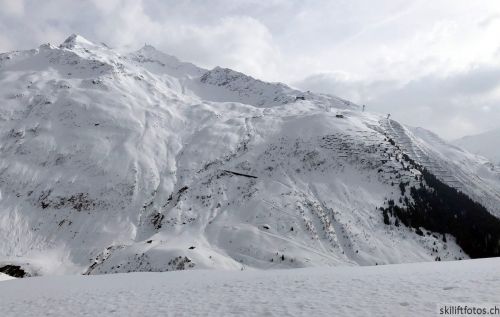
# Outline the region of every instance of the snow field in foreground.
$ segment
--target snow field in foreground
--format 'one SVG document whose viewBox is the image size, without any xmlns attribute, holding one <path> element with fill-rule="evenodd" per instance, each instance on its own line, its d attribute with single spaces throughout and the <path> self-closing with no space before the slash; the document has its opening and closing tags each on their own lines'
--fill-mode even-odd
<svg viewBox="0 0 500 317">
<path fill-rule="evenodd" d="M 202 316 L 407 316 L 434 316 L 438 314 L 438 305 L 453 303 L 500 304 L 500 258 L 490 259 L 361 267 L 316 268 L 260 271 L 213 271 L 207 270 L 158 273 L 138 273 L 91 276 L 62 276 L 38 277 L 0 282 L 0 308 L 2 316 Z"/>
</svg>

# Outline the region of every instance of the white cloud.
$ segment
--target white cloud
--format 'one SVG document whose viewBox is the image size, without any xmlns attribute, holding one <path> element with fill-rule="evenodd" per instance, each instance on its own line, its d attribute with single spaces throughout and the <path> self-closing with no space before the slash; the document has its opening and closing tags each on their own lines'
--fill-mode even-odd
<svg viewBox="0 0 500 317">
<path fill-rule="evenodd" d="M 165 27 L 168 34 L 162 43 L 164 48 L 191 61 L 197 62 L 205 66 L 212 66 L 220 65 L 233 68 L 260 77 L 272 77 L 276 69 L 276 65 L 280 60 L 280 51 L 273 43 L 273 37 L 266 27 L 258 21 L 250 17 L 225 17 L 213 24 L 201 26 L 193 25 L 181 27 L 169 25 Z"/>
</svg>

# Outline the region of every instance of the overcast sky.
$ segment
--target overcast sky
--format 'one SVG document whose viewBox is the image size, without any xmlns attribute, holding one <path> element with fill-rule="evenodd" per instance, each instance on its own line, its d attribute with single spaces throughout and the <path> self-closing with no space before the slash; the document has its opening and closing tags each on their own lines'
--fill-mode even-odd
<svg viewBox="0 0 500 317">
<path fill-rule="evenodd" d="M 367 106 L 368 110 L 391 114 L 394 118 L 411 125 L 426 127 L 447 139 L 451 139 L 500 127 L 500 0 L 438 0 L 380 0 L 376 1 L 360 0 L 212 0 L 208 1 L 156 0 L 24 0 L 0 0 L 0 51 L 32 48 L 46 42 L 60 44 L 70 33 L 77 33 L 95 42 L 104 42 L 111 46 L 124 49 L 139 49 L 145 42 L 179 58 L 209 68 L 218 65 L 235 69 L 265 80 L 280 81 L 302 89 L 331 93 Z"/>
</svg>

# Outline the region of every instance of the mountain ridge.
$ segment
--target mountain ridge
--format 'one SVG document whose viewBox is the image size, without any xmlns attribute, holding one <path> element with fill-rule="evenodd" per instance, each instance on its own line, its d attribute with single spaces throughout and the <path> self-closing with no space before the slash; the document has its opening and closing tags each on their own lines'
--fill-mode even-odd
<svg viewBox="0 0 500 317">
<path fill-rule="evenodd" d="M 494 129 L 489 131 L 475 135 L 465 136 L 459 139 L 451 141 L 453 144 L 458 146 L 470 152 L 484 157 L 488 159 L 493 163 L 500 166 L 500 152 L 497 147 L 493 146 L 500 138 L 500 129 Z"/>
<path fill-rule="evenodd" d="M 4 103 L 0 114 L 0 265 L 18 265 L 30 275 L 70 273 L 93 274 L 138 271 L 161 271 L 200 268 L 240 269 L 244 267 L 263 269 L 334 265 L 365 265 L 469 258 L 454 236 L 459 228 L 471 229 L 464 221 L 472 219 L 459 217 L 455 226 L 436 233 L 435 229 L 448 215 L 432 209 L 433 217 L 421 219 L 417 200 L 437 190 L 447 192 L 453 200 L 461 191 L 482 207 L 464 211 L 464 215 L 492 216 L 494 225 L 500 214 L 500 172 L 475 161 L 474 157 L 421 130 L 413 130 L 380 115 L 361 111 L 357 105 L 333 96 L 302 92 L 278 83 L 267 83 L 238 72 L 220 67 L 208 71 L 147 46 L 136 52 L 123 54 L 76 36 L 72 36 L 59 47 L 47 45 L 34 50 L 0 54 L 0 96 Z M 480 256 L 495 254 L 496 229 L 477 221 L 479 228 L 471 234 Z M 439 180 L 425 181 L 425 170 Z M 416 228 L 411 220 L 418 216 L 419 224 Z"/>
</svg>

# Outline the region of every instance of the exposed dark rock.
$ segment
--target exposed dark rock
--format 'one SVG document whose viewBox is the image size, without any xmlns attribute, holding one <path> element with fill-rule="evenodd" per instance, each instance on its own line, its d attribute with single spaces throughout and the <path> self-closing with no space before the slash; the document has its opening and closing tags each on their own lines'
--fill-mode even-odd
<svg viewBox="0 0 500 317">
<path fill-rule="evenodd" d="M 20 267 L 22 266 L 14 265 L 7 265 L 0 267 L 0 272 L 8 275 L 14 277 L 19 278 L 23 278 L 29 276 L 29 274 Z"/>
</svg>

